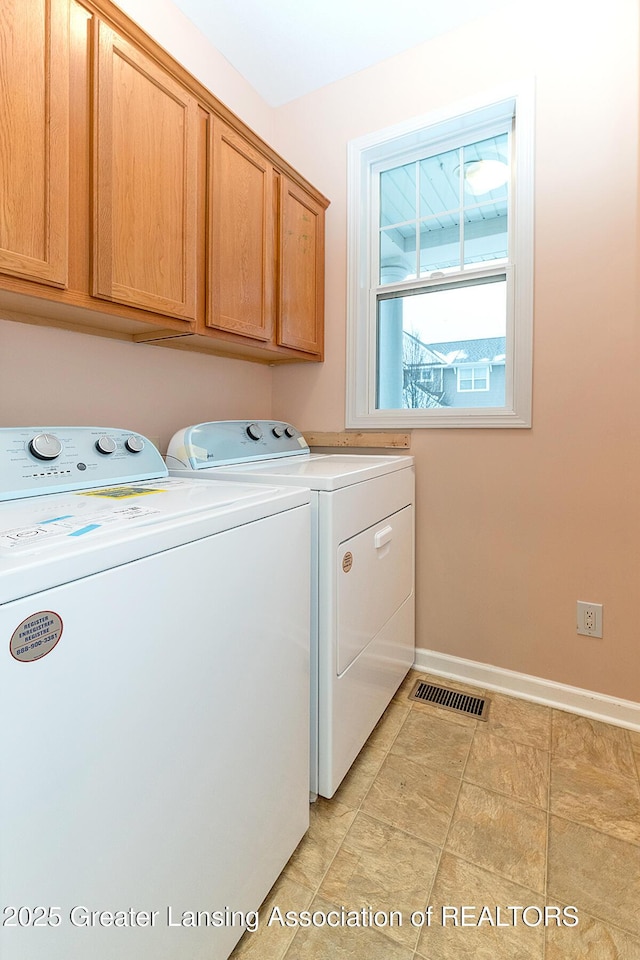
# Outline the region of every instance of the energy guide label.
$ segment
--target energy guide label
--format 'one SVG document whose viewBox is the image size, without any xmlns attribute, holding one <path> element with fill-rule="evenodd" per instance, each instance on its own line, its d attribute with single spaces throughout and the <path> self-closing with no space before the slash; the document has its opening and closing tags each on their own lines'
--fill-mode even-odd
<svg viewBox="0 0 640 960">
<path fill-rule="evenodd" d="M 83 515 L 68 514 L 44 519 L 35 524 L 0 531 L 0 550 L 24 550 L 35 549 L 53 543 L 59 543 L 64 538 L 79 538 L 93 534 L 105 528 L 112 529 L 116 526 L 131 523 L 152 515 L 159 514 L 159 510 L 137 505 L 119 506 Z"/>
<path fill-rule="evenodd" d="M 136 486 L 128 485 L 94 490 L 84 491 L 78 494 L 78 496 L 96 497 L 100 497 L 112 499 L 125 499 L 133 497 L 145 496 L 160 493 L 167 492 L 162 489 L 153 488 L 142 486 Z"/>
</svg>

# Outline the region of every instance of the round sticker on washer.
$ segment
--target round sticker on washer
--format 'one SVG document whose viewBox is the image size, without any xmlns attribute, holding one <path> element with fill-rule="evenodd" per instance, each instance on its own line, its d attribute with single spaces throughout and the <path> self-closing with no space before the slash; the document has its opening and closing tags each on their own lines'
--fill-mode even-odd
<svg viewBox="0 0 640 960">
<path fill-rule="evenodd" d="M 10 642 L 10 653 L 17 661 L 28 662 L 40 659 L 50 653 L 59 641 L 63 630 L 63 622 L 58 614 L 50 611 L 40 611 L 31 615 L 20 623 L 13 633 Z"/>
<path fill-rule="evenodd" d="M 351 570 L 353 563 L 353 554 L 349 551 L 343 556 L 342 565 L 343 572 L 347 573 Z"/>
</svg>

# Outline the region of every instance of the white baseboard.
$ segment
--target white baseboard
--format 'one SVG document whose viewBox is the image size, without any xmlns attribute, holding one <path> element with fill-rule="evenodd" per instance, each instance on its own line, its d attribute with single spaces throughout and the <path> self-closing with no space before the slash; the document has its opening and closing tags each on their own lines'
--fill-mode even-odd
<svg viewBox="0 0 640 960">
<path fill-rule="evenodd" d="M 472 684 L 481 688 L 502 693 L 640 732 L 640 703 L 619 699 L 603 694 L 508 670 L 490 665 L 420 648 L 416 648 L 414 668 L 438 676 Z"/>
</svg>

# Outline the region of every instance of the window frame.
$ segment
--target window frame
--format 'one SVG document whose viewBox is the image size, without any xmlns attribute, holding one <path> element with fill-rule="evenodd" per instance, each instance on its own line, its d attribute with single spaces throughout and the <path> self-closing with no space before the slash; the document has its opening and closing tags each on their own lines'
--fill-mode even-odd
<svg viewBox="0 0 640 960">
<path fill-rule="evenodd" d="M 527 80 L 351 141 L 348 146 L 348 280 L 346 426 L 360 429 L 440 427 L 531 427 L 533 296 L 533 163 L 534 80 Z M 379 199 L 375 190 L 381 166 L 401 165 L 410 155 L 430 155 L 453 143 L 482 138 L 486 130 L 505 121 L 510 117 L 516 117 L 512 138 L 512 162 L 516 170 L 509 208 L 509 262 L 465 268 L 462 274 L 442 278 L 442 282 L 487 277 L 490 273 L 505 275 L 507 284 L 505 407 L 464 407 L 432 409 L 376 409 L 377 371 L 377 335 Z M 390 285 L 392 290 L 440 283 L 427 278 Z"/>
</svg>

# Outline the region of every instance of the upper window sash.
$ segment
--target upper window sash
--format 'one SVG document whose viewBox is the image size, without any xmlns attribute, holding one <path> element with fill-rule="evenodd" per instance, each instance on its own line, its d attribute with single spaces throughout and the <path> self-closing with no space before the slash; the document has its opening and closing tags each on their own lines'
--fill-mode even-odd
<svg viewBox="0 0 640 960">
<path fill-rule="evenodd" d="M 512 213 L 511 202 L 513 109 L 510 109 L 501 120 L 482 125 L 476 124 L 470 129 L 438 142 L 437 149 L 431 142 L 420 149 L 414 146 L 407 152 L 371 164 L 369 184 L 369 206 L 371 217 L 369 236 L 370 250 L 370 284 L 380 290 L 393 285 L 400 266 L 384 262 L 381 252 L 386 237 L 386 246 L 403 239 L 410 245 L 406 255 L 406 267 L 413 258 L 415 269 L 406 282 L 420 281 L 440 272 L 452 277 L 510 262 Z M 506 145 L 500 145 L 508 162 L 508 180 L 501 191 L 475 195 L 465 188 L 464 171 L 468 150 L 487 141 L 506 137 Z M 474 258 L 472 233 L 478 228 L 466 219 L 471 212 L 479 213 L 490 208 L 494 211 L 501 207 L 504 211 L 506 242 L 506 255 L 480 260 L 476 249 Z M 457 249 L 458 268 L 453 264 L 433 263 L 431 270 L 426 263 L 423 268 L 423 233 L 429 225 L 445 218 L 450 220 L 453 243 L 448 243 L 448 249 Z M 438 158 L 457 171 L 458 181 L 447 183 L 443 177 L 441 186 L 448 191 L 448 198 L 455 206 L 445 203 L 432 213 L 424 210 L 425 199 L 421 179 L 428 177 L 424 162 Z M 408 216 L 396 222 L 383 223 L 382 208 L 383 191 L 388 197 L 394 186 L 384 182 L 385 174 L 406 168 L 414 172 L 413 198 L 397 189 L 396 198 L 406 205 L 404 211 Z M 433 230 L 434 240 L 440 231 Z M 502 218 L 494 216 L 496 223 Z M 434 247 L 437 257 L 438 243 Z"/>
</svg>

